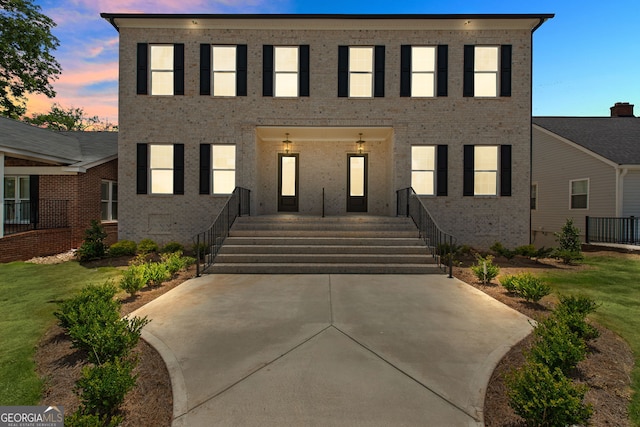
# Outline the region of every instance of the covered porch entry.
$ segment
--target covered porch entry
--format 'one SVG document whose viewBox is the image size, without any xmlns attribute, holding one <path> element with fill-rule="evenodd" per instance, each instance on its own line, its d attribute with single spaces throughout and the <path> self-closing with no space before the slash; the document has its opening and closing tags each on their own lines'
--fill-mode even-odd
<svg viewBox="0 0 640 427">
<path fill-rule="evenodd" d="M 386 216 L 395 214 L 395 193 L 393 187 L 393 127 L 300 127 L 260 126 L 256 129 L 256 162 L 254 194 L 255 215 L 271 215 L 281 213 L 296 213 L 304 215 L 333 216 L 354 213 Z"/>
</svg>

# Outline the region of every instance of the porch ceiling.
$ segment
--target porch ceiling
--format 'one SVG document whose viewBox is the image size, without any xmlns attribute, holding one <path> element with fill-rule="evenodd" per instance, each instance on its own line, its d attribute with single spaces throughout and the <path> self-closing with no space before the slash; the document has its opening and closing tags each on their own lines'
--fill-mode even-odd
<svg viewBox="0 0 640 427">
<path fill-rule="evenodd" d="M 256 129 L 256 135 L 259 140 L 271 142 L 275 141 L 280 142 L 286 138 L 286 133 L 289 133 L 288 137 L 292 142 L 309 141 L 358 141 L 361 132 L 363 141 L 385 141 L 390 140 L 393 134 L 393 128 L 389 127 L 305 127 L 271 126 L 258 126 Z"/>
</svg>

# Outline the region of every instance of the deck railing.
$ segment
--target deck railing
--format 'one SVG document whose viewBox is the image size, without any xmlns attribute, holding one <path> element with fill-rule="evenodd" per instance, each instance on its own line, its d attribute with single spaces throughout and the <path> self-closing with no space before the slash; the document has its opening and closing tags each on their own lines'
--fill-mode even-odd
<svg viewBox="0 0 640 427">
<path fill-rule="evenodd" d="M 443 271 L 448 272 L 449 278 L 452 278 L 453 253 L 453 248 L 455 240 L 452 235 L 441 230 L 422 201 L 417 195 L 412 187 L 408 187 L 397 191 L 397 215 L 411 217 L 418 228 L 420 237 L 425 241 L 438 265 Z"/>
<path fill-rule="evenodd" d="M 196 264 L 197 276 L 206 271 L 213 263 L 215 258 L 223 244 L 224 240 L 228 235 L 231 227 L 238 216 L 250 215 L 250 190 L 240 187 L 236 187 L 212 224 L 207 230 L 196 235 L 193 239 L 195 244 L 197 261 Z"/>
<path fill-rule="evenodd" d="M 68 215 L 68 200 L 43 200 L 34 201 L 4 201 L 4 235 L 8 235 L 38 229 L 47 229 L 64 228 L 69 226 Z"/>
<path fill-rule="evenodd" d="M 612 243 L 619 244 L 640 245 L 640 217 L 594 217 L 586 216 L 585 237 L 585 243 Z"/>
</svg>

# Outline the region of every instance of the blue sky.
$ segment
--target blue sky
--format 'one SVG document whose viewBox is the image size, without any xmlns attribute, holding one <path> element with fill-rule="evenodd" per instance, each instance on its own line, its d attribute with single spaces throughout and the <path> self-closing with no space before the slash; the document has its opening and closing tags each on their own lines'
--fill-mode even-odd
<svg viewBox="0 0 640 427">
<path fill-rule="evenodd" d="M 406 0 L 402 2 L 375 0 L 326 0 L 320 1 L 296 0 L 34 0 L 58 25 L 53 32 L 62 42 L 55 55 L 64 70 L 61 78 L 53 84 L 58 96 L 53 100 L 38 96 L 32 97 L 28 105 L 29 113 L 46 111 L 54 100 L 66 107 L 83 108 L 88 115 L 95 115 L 112 122 L 117 122 L 117 82 L 118 36 L 114 28 L 98 16 L 102 12 L 117 13 L 132 12 L 161 13 L 381 13 L 552 13 L 556 15 L 534 33 L 534 47 L 533 115 L 605 116 L 609 114 L 609 107 L 620 101 L 636 104 L 636 116 L 640 116 L 640 34 L 637 20 L 640 15 L 640 0 L 601 1 L 545 0 L 445 0 Z"/>
</svg>

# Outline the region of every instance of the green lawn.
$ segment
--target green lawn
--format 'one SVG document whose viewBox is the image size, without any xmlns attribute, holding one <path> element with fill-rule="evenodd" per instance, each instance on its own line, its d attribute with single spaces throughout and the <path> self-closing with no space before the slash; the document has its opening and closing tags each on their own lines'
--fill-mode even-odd
<svg viewBox="0 0 640 427">
<path fill-rule="evenodd" d="M 56 320 L 52 313 L 57 309 L 57 302 L 70 296 L 88 284 L 100 284 L 120 274 L 119 270 L 113 267 L 93 269 L 82 267 L 78 262 L 68 262 L 52 265 L 39 265 L 20 262 L 0 264 L 0 405 L 36 405 L 41 397 L 42 383 L 36 374 L 33 359 L 36 344 L 45 332 Z"/>
<path fill-rule="evenodd" d="M 632 377 L 634 397 L 630 407 L 630 416 L 633 423 L 640 426 L 640 261 L 619 256 L 590 256 L 584 262 L 593 268 L 581 271 L 563 272 L 551 272 L 544 275 L 544 279 L 553 286 L 555 291 L 565 294 L 582 294 L 591 297 L 602 304 L 592 316 L 597 322 L 617 333 L 627 341 L 634 353 L 636 362 Z"/>
</svg>

